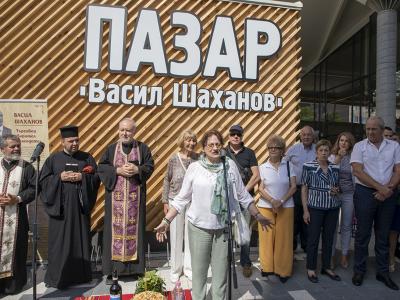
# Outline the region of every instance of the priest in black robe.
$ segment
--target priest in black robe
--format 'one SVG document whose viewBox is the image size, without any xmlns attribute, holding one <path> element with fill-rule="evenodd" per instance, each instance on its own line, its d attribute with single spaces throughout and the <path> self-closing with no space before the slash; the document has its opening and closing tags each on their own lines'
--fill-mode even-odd
<svg viewBox="0 0 400 300">
<path fill-rule="evenodd" d="M 154 162 L 150 150 L 147 145 L 134 139 L 134 134 L 136 130 L 136 123 L 131 119 L 125 118 L 119 124 L 119 141 L 107 147 L 99 163 L 99 176 L 105 187 L 106 192 L 102 260 L 102 273 L 107 276 L 107 284 L 111 284 L 111 274 L 115 270 L 121 275 L 142 275 L 145 271 L 145 240 L 144 242 L 146 219 L 146 182 L 154 171 Z"/>
<path fill-rule="evenodd" d="M 32 165 L 20 158 L 21 152 L 21 141 L 16 135 L 8 134 L 3 137 L 0 144 L 3 157 L 0 162 L 0 185 L 2 189 L 0 196 L 0 240 L 1 238 L 0 251 L 1 255 L 0 260 L 0 295 L 7 294 L 15 294 L 21 292 L 27 281 L 27 272 L 26 265 L 28 245 L 28 234 L 29 226 L 26 205 L 35 199 L 35 170 Z"/>
<path fill-rule="evenodd" d="M 94 206 L 100 181 L 97 172 L 97 168 L 94 158 L 88 153 L 79 150 L 78 128 L 72 125 L 60 128 L 63 150 L 50 155 L 44 164 L 40 174 L 41 198 L 44 203 L 45 210 L 49 217 L 48 246 L 48 265 L 44 281 L 46 286 L 63 289 L 69 286 L 89 282 L 92 278 L 90 256 L 91 252 L 90 219 L 91 210 Z"/>
</svg>

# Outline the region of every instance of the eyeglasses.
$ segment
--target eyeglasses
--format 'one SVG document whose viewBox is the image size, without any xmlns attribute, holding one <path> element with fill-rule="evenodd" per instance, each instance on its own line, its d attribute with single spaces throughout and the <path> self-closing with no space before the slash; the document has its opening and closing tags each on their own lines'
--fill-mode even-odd
<svg viewBox="0 0 400 300">
<path fill-rule="evenodd" d="M 218 143 L 219 144 L 207 144 L 206 147 L 211 150 L 211 149 L 215 148 L 220 149 L 222 148 L 222 145 Z"/>
<path fill-rule="evenodd" d="M 230 136 L 233 136 L 231 137 L 236 136 L 240 138 L 242 137 L 242 134 L 238 133 L 230 133 Z"/>
<path fill-rule="evenodd" d="M 271 150 L 269 151 L 274 150 L 276 151 L 277 150 L 282 150 L 283 148 L 282 147 L 272 146 L 267 148 L 269 149 L 267 150 Z"/>
</svg>

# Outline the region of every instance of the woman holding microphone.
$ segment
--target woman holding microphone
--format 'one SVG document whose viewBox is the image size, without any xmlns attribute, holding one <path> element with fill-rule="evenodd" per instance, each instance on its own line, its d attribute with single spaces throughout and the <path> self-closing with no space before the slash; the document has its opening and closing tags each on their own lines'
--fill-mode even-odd
<svg viewBox="0 0 400 300">
<path fill-rule="evenodd" d="M 228 216 L 223 169 L 223 162 L 227 170 L 227 177 L 230 208 L 235 213 L 240 212 L 239 204 L 248 210 L 262 226 L 266 230 L 271 224 L 270 220 L 261 215 L 253 202 L 253 199 L 247 191 L 242 181 L 237 167 L 233 161 L 226 157 L 224 163 L 220 156 L 220 151 L 224 143 L 222 136 L 218 131 L 212 130 L 205 133 L 201 141 L 204 152 L 197 161 L 189 165 L 183 181 L 182 187 L 178 195 L 170 203 L 170 208 L 167 214 L 160 224 L 155 229 L 157 238 L 161 243 L 166 237 L 166 231 L 177 214 L 182 212 L 187 203 L 191 203 L 187 213 L 188 221 L 189 238 L 192 266 L 192 289 L 193 299 L 200 300 L 206 299 L 206 286 L 208 269 L 210 264 L 213 275 L 211 284 L 212 296 L 214 300 L 225 299 L 226 293 L 228 267 L 228 244 L 226 234 L 227 221 L 233 216 Z"/>
</svg>

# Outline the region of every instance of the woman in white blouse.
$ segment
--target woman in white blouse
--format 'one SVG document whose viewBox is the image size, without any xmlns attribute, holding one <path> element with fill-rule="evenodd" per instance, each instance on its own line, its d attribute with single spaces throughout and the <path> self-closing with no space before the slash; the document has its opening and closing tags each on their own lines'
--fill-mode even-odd
<svg viewBox="0 0 400 300">
<path fill-rule="evenodd" d="M 211 263 L 212 279 L 211 289 L 212 291 L 212 300 L 225 299 L 228 267 L 228 246 L 226 233 L 227 221 L 230 217 L 227 211 L 227 202 L 225 198 L 225 188 L 223 174 L 223 167 L 220 155 L 220 151 L 224 143 L 222 136 L 217 130 L 207 131 L 201 141 L 204 152 L 197 161 L 189 165 L 183 181 L 182 187 L 179 193 L 170 203 L 170 209 L 160 225 L 155 228 L 157 240 L 162 241 L 166 238 L 166 232 L 171 222 L 177 214 L 182 212 L 189 202 L 192 202 L 187 212 L 188 221 L 189 241 L 192 265 L 192 289 L 193 299 L 199 300 L 206 299 L 206 287 L 208 267 Z M 235 212 L 240 211 L 239 204 L 248 210 L 262 226 L 262 230 L 271 225 L 271 221 L 260 214 L 253 202 L 253 199 L 244 186 L 236 165 L 231 159 L 227 158 L 225 164 L 228 175 L 228 187 L 231 209 Z"/>
<path fill-rule="evenodd" d="M 296 191 L 296 177 L 291 163 L 282 159 L 285 152 L 285 140 L 281 137 L 277 135 L 272 135 L 267 142 L 267 148 L 269 152 L 269 159 L 259 167 L 260 172 L 261 182 L 259 190 L 261 197 L 257 205 L 262 215 L 271 220 L 275 225 L 272 230 L 267 231 L 259 230 L 259 254 L 261 267 L 263 276 L 277 275 L 282 283 L 286 282 L 292 273 L 293 261 L 293 246 L 292 248 L 293 239 L 294 204 L 292 196 Z"/>
</svg>

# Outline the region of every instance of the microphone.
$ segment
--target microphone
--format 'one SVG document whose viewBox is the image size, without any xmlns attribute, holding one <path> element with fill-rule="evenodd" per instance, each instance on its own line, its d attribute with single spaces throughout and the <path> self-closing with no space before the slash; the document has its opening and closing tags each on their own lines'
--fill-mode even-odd
<svg viewBox="0 0 400 300">
<path fill-rule="evenodd" d="M 45 146 L 46 145 L 42 142 L 39 142 L 36 146 L 31 157 L 30 162 L 31 163 L 35 162 L 39 157 L 43 151 Z"/>
<path fill-rule="evenodd" d="M 221 149 L 220 152 L 220 157 L 222 161 L 225 161 L 227 154 L 226 150 L 225 149 Z"/>
</svg>

